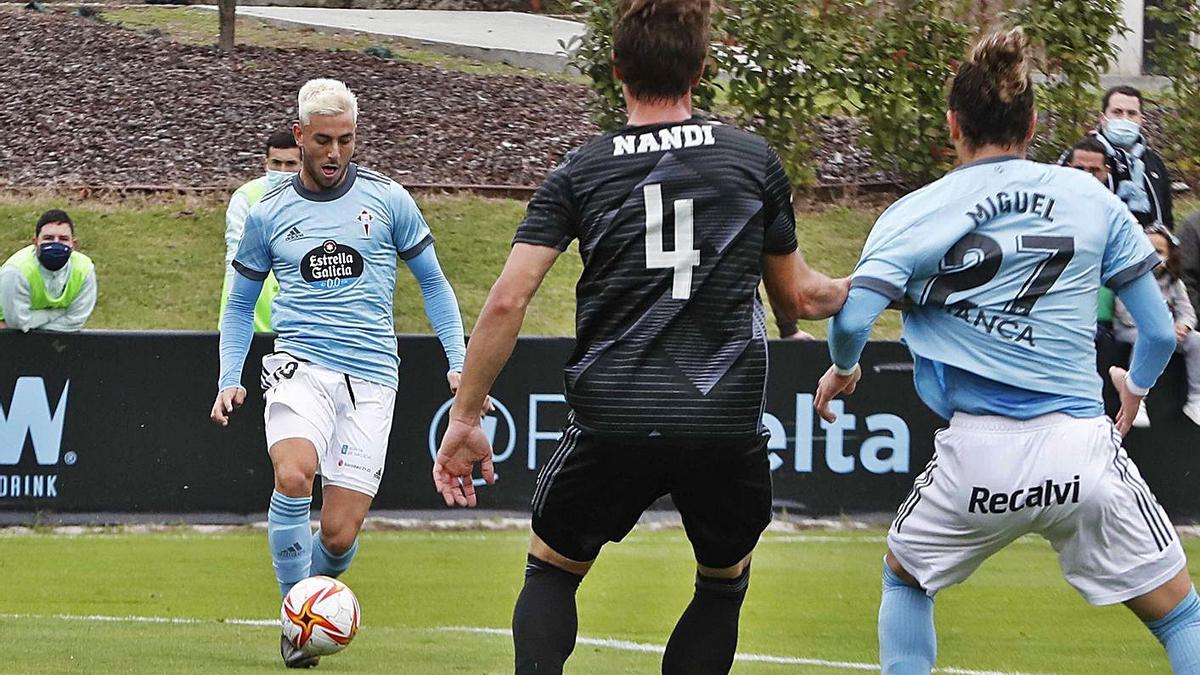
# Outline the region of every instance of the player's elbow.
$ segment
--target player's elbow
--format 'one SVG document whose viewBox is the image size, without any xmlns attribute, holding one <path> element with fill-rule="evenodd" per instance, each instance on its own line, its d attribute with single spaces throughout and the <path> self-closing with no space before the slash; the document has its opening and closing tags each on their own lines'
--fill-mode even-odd
<svg viewBox="0 0 1200 675">
<path fill-rule="evenodd" d="M 832 334 L 836 335 L 851 336 L 858 338 L 868 335 L 873 325 L 872 317 L 868 316 L 858 316 L 843 312 L 834 315 L 830 327 Z"/>
<path fill-rule="evenodd" d="M 830 317 L 835 310 L 829 308 L 829 302 L 825 302 L 823 298 L 813 295 L 801 295 L 797 302 L 796 315 L 795 319 L 802 320 L 821 320 Z"/>
<path fill-rule="evenodd" d="M 507 316 L 516 315 L 524 315 L 529 303 L 529 298 L 525 295 L 497 286 L 492 291 L 487 299 L 485 312 Z"/>
<path fill-rule="evenodd" d="M 796 319 L 813 320 L 819 320 L 826 319 L 836 314 L 846 300 L 846 288 L 836 280 L 821 277 L 798 293 L 795 303 Z"/>
<path fill-rule="evenodd" d="M 1138 326 L 1138 340 L 1146 342 L 1145 346 L 1156 352 L 1162 351 L 1171 354 L 1174 350 L 1177 339 L 1173 323 L 1169 319 L 1152 321 L 1148 326 Z"/>
</svg>

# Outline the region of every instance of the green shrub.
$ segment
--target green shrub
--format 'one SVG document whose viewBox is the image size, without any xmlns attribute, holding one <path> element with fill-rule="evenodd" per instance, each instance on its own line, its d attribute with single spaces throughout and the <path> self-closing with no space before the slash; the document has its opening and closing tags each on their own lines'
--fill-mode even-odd
<svg viewBox="0 0 1200 675">
<path fill-rule="evenodd" d="M 1117 58 L 1117 49 L 1112 42 L 1113 36 L 1125 34 L 1128 30 L 1121 18 L 1121 0 L 1027 0 L 1008 14 L 1014 23 L 1022 26 L 1038 53 L 1037 67 L 1045 81 L 1037 87 L 1038 107 L 1051 123 L 1039 125 L 1044 134 L 1035 151 L 1037 160 L 1054 161 L 1063 149 L 1073 146 L 1095 124 L 1097 103 L 1100 98 L 1100 76 Z"/>
<path fill-rule="evenodd" d="M 728 75 L 727 101 L 734 109 L 739 123 L 763 136 L 779 153 L 794 183 L 807 186 L 816 182 L 816 174 L 813 153 L 818 137 L 820 115 L 840 111 L 841 101 L 832 95 L 844 64 L 844 19 L 851 13 L 830 9 L 830 3 L 805 0 L 734 0 L 725 3 L 714 22 L 725 31 L 715 56 L 722 72 Z"/>
<path fill-rule="evenodd" d="M 959 3 L 942 0 L 913 0 L 908 2 L 886 3 L 875 22 L 861 22 L 855 51 L 848 61 L 852 66 L 841 95 L 846 101 L 858 101 L 857 113 L 867 126 L 861 142 L 870 149 L 877 165 L 913 184 L 922 184 L 940 176 L 949 168 L 954 156 L 950 143 L 945 113 L 946 85 L 969 46 L 972 29 L 954 17 L 963 15 Z"/>
<path fill-rule="evenodd" d="M 626 123 L 626 112 L 620 84 L 613 75 L 611 66 L 612 32 L 614 17 L 612 0 L 577 0 L 571 4 L 573 12 L 581 18 L 586 28 L 583 36 L 573 38 L 570 42 L 559 41 L 560 47 L 569 57 L 569 64 L 589 78 L 592 92 L 591 108 L 593 121 L 603 130 L 607 131 L 621 127 Z M 718 87 L 715 83 L 716 69 L 710 64 L 702 81 L 693 92 L 694 107 L 704 110 L 711 109 Z"/>
<path fill-rule="evenodd" d="M 1173 27 L 1172 35 L 1160 35 L 1151 48 L 1150 56 L 1160 74 L 1170 78 L 1171 83 L 1164 95 L 1163 137 L 1155 142 L 1173 168 L 1182 172 L 1194 180 L 1200 180 L 1200 49 L 1187 37 L 1200 34 L 1200 0 L 1161 0 L 1159 7 L 1147 6 L 1148 17 Z"/>
</svg>

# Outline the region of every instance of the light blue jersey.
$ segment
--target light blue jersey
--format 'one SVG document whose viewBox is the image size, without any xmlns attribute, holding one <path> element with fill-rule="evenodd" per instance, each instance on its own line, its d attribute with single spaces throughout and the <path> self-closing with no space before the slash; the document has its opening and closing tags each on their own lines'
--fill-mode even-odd
<svg viewBox="0 0 1200 675">
<path fill-rule="evenodd" d="M 272 306 L 275 329 L 279 334 L 276 349 L 355 377 L 397 388 L 399 360 L 393 322 L 393 300 L 398 258 L 411 262 L 434 242 L 430 230 L 407 190 L 383 175 L 351 164 L 343 184 L 331 191 L 311 192 L 297 178 L 268 192 L 249 212 L 244 234 L 232 265 L 248 279 L 262 279 L 273 271 L 281 289 Z M 450 364 L 461 370 L 461 362 Z M 462 338 L 459 324 L 458 345 Z"/>
<path fill-rule="evenodd" d="M 1073 169 L 1040 164 L 1016 158 L 999 158 L 966 165 L 895 203 L 875 224 L 853 276 L 853 287 L 873 290 L 894 301 L 904 299 L 913 304 L 905 314 L 903 337 L 917 360 L 917 391 L 934 411 L 953 410 L 957 392 L 946 390 L 956 384 L 975 387 L 988 381 L 1062 398 L 1064 411 L 1090 401 L 1102 411 L 1101 383 L 1095 367 L 1094 341 L 1098 289 L 1101 283 L 1116 289 L 1145 274 L 1161 261 L 1124 204 L 1088 174 Z"/>
</svg>

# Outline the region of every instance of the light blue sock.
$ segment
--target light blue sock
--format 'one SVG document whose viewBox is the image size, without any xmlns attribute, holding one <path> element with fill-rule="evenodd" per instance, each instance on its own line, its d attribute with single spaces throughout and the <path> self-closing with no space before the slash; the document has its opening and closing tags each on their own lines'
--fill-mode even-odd
<svg viewBox="0 0 1200 675">
<path fill-rule="evenodd" d="M 921 589 L 908 585 L 893 572 L 885 561 L 883 569 L 882 594 L 878 620 L 878 634 L 882 675 L 928 675 L 932 670 L 936 657 L 936 637 L 933 616 L 934 601 Z"/>
<path fill-rule="evenodd" d="M 268 516 L 268 539 L 275 573 L 282 595 L 286 596 L 294 584 L 309 576 L 312 551 L 312 536 L 310 521 L 311 496 L 301 497 L 288 497 L 276 491 L 272 494 Z"/>
<path fill-rule="evenodd" d="M 349 549 L 340 556 L 335 556 L 328 551 L 323 544 L 320 537 L 319 528 L 313 538 L 312 563 L 310 574 L 315 575 L 322 575 L 336 578 L 348 569 L 358 549 L 359 542 L 357 538 Z"/>
<path fill-rule="evenodd" d="M 1145 624 L 1165 648 L 1174 674 L 1179 675 L 1197 675 L 1200 671 L 1200 600 L 1193 586 L 1188 594 L 1165 618 Z"/>
</svg>

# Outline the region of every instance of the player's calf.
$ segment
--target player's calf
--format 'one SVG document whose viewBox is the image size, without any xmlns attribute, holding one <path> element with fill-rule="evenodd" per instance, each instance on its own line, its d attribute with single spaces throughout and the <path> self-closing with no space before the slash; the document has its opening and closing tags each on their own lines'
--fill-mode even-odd
<svg viewBox="0 0 1200 675">
<path fill-rule="evenodd" d="M 878 634 L 882 675 L 927 675 L 931 672 L 936 659 L 936 636 L 933 618 L 933 600 L 897 562 L 894 570 L 891 563 L 895 560 L 889 552 L 883 566 L 882 584 L 883 588 L 878 620 Z"/>
<path fill-rule="evenodd" d="M 311 574 L 337 577 L 348 569 L 358 549 L 358 536 L 373 499 L 373 495 L 338 485 L 327 485 L 324 489 L 324 503 L 321 515 L 321 526 L 314 538 Z"/>
<path fill-rule="evenodd" d="M 328 542 L 319 528 L 313 539 L 312 563 L 310 573 L 314 575 L 321 575 L 336 578 L 348 569 L 358 549 L 358 538 L 356 537 L 350 540 L 350 544 L 346 546 L 344 540 Z"/>
<path fill-rule="evenodd" d="M 750 573 L 749 556 L 737 565 L 722 570 L 702 569 L 697 571 L 694 596 L 677 624 L 669 640 L 663 657 L 662 672 L 666 675 L 722 675 L 729 672 L 734 660 L 738 638 L 740 611 L 747 592 Z"/>
<path fill-rule="evenodd" d="M 584 576 L 570 572 L 530 553 L 527 559 L 524 586 L 518 598 L 513 615 L 513 635 L 515 654 L 515 671 L 517 675 L 536 674 L 554 675 L 562 673 L 563 665 L 574 649 L 577 633 L 576 592 Z"/>
<path fill-rule="evenodd" d="M 312 533 L 310 527 L 311 496 L 290 497 L 276 490 L 272 495 L 268 513 L 268 538 L 273 566 L 282 596 L 286 596 L 293 585 L 309 576 L 312 550 Z"/>
<path fill-rule="evenodd" d="M 274 443 L 270 448 L 275 480 L 275 490 L 272 495 L 268 512 L 268 539 L 273 566 L 281 592 L 284 597 L 294 584 L 309 576 L 312 551 L 312 535 L 310 523 L 311 491 L 316 469 L 316 452 L 311 441 L 299 438 L 287 438 Z"/>
<path fill-rule="evenodd" d="M 1173 671 L 1177 675 L 1200 675 L 1200 600 L 1185 569 L 1168 582 L 1147 594 L 1126 602 L 1127 606 L 1141 619 L 1165 648 Z"/>
</svg>

